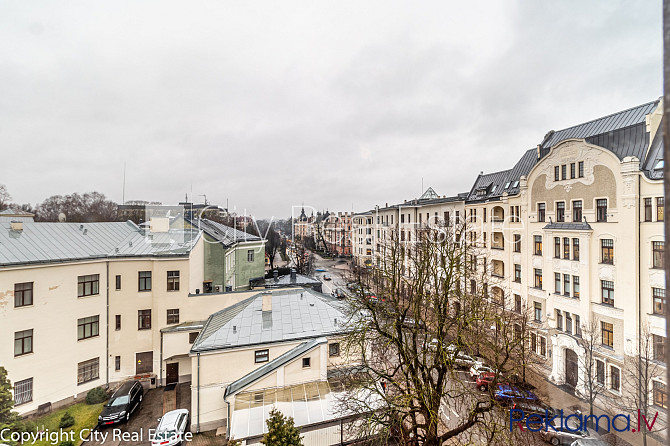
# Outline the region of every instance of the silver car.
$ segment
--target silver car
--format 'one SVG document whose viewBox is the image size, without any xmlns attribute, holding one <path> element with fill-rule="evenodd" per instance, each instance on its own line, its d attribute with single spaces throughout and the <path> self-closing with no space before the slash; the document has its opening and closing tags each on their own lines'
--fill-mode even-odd
<svg viewBox="0 0 670 446">
<path fill-rule="evenodd" d="M 555 446 L 560 445 L 569 445 L 578 440 L 591 438 L 588 429 L 582 426 L 581 429 L 579 424 L 573 419 L 555 419 L 552 423 L 553 428 L 549 427 L 544 428 L 540 432 L 543 439 Z"/>
</svg>

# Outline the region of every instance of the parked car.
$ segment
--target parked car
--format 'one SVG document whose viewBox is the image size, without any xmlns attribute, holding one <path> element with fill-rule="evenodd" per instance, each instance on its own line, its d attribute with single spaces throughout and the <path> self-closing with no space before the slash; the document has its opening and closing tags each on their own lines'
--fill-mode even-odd
<svg viewBox="0 0 670 446">
<path fill-rule="evenodd" d="M 569 446 L 609 446 L 609 443 L 607 443 L 599 439 L 593 438 L 584 438 L 576 440 Z"/>
<path fill-rule="evenodd" d="M 458 368 L 466 369 L 472 367 L 478 361 L 471 356 L 461 351 L 454 353 L 453 354 L 453 350 L 449 355 L 454 365 Z"/>
<path fill-rule="evenodd" d="M 184 434 L 186 433 L 189 422 L 189 411 L 185 409 L 178 409 L 166 413 L 159 420 L 159 424 L 151 441 L 153 446 L 174 446 L 182 444 L 184 440 Z"/>
<path fill-rule="evenodd" d="M 326 272 L 327 270 L 323 268 L 315 268 L 315 270 L 313 271 L 318 272 Z"/>
<path fill-rule="evenodd" d="M 324 274 L 323 276 L 323 280 L 329 281 L 332 280 L 331 276 L 327 274 Z"/>
<path fill-rule="evenodd" d="M 345 292 L 340 288 L 336 288 L 333 292 L 334 296 L 338 298 L 346 298 L 347 296 Z"/>
<path fill-rule="evenodd" d="M 514 402 L 522 400 L 531 401 L 537 401 L 540 399 L 532 392 L 523 390 L 515 386 L 504 384 L 498 384 L 498 387 L 495 393 L 494 398 L 503 404 L 510 405 L 514 404 Z"/>
<path fill-rule="evenodd" d="M 476 378 L 476 385 L 478 389 L 482 391 L 486 391 L 495 378 L 495 372 L 484 372 L 479 374 Z"/>
<path fill-rule="evenodd" d="M 526 401 L 528 400 L 518 400 L 513 402 L 513 403 L 509 410 L 516 409 L 523 411 L 524 419 L 528 419 L 529 416 L 537 415 L 541 417 L 542 419 L 541 423 L 544 423 L 544 419 L 548 416 L 550 418 L 559 413 L 556 409 L 538 400 Z M 536 416 L 531 422 L 536 421 L 541 422 Z"/>
<path fill-rule="evenodd" d="M 131 415 L 139 408 L 143 398 L 144 389 L 141 383 L 136 380 L 130 380 L 123 383 L 114 393 L 107 404 L 103 408 L 98 420 L 98 425 L 103 426 L 112 425 L 117 423 L 129 421 Z"/>
<path fill-rule="evenodd" d="M 473 381 L 477 379 L 478 376 L 482 373 L 488 373 L 493 372 L 495 371 L 491 368 L 485 365 L 480 361 L 478 361 L 470 367 L 470 377 Z"/>
<path fill-rule="evenodd" d="M 578 424 L 577 421 L 572 418 L 568 419 L 566 418 L 562 420 L 559 419 L 552 421 L 550 426 L 546 427 L 540 431 L 540 434 L 544 440 L 555 446 L 560 445 L 568 445 L 582 439 L 591 438 L 587 428 Z"/>
</svg>

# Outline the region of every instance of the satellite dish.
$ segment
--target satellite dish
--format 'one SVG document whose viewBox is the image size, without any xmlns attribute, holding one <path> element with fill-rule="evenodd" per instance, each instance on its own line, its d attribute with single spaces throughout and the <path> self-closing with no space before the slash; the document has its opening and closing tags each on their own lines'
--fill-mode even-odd
<svg viewBox="0 0 670 446">
<path fill-rule="evenodd" d="M 66 215 L 64 213 L 60 213 L 58 217 L 58 221 L 61 222 L 66 222 Z"/>
</svg>

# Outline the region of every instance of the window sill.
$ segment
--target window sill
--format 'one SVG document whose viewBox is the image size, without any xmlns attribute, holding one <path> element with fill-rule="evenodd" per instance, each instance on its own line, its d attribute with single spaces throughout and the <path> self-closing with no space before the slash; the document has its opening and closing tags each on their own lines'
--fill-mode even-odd
<svg viewBox="0 0 670 446">
<path fill-rule="evenodd" d="M 609 346 L 604 344 L 600 344 L 600 348 L 601 347 L 608 350 L 613 351 L 614 351 L 614 347 L 613 346 Z"/>
<path fill-rule="evenodd" d="M 540 252 L 536 252 L 532 255 L 538 256 L 542 256 L 542 253 Z"/>
<path fill-rule="evenodd" d="M 147 327 L 149 328 L 138 328 L 138 331 L 147 331 L 151 330 L 151 327 Z"/>
<path fill-rule="evenodd" d="M 519 283 L 520 285 L 521 281 L 522 280 L 514 280 L 514 283 Z"/>
<path fill-rule="evenodd" d="M 604 265 L 614 265 L 614 262 L 601 262 L 603 261 L 599 262 L 599 264 Z"/>
<path fill-rule="evenodd" d="M 100 377 L 98 377 L 90 380 L 79 382 L 77 384 L 78 386 L 86 384 L 100 379 Z"/>
<path fill-rule="evenodd" d="M 138 290 L 139 293 L 151 292 L 153 290 L 149 289 L 147 290 Z"/>
<path fill-rule="evenodd" d="M 17 355 L 14 355 L 14 358 L 17 358 L 29 356 L 34 354 L 34 351 L 30 351 L 32 352 L 28 352 Z"/>
<path fill-rule="evenodd" d="M 77 342 L 87 341 L 92 339 L 99 338 L 100 336 L 99 334 L 95 336 L 92 336 L 84 338 L 78 339 Z"/>
<path fill-rule="evenodd" d="M 77 298 L 80 299 L 92 297 L 101 295 L 99 294 L 101 293 L 95 293 L 97 294 L 92 294 L 80 296 L 78 294 Z"/>
<path fill-rule="evenodd" d="M 504 247 L 492 246 L 491 245 L 491 249 L 494 250 L 502 250 L 506 249 Z"/>
<path fill-rule="evenodd" d="M 29 305 L 14 306 L 14 309 L 17 309 L 30 308 L 34 307 L 34 304 L 27 304 Z"/>
</svg>

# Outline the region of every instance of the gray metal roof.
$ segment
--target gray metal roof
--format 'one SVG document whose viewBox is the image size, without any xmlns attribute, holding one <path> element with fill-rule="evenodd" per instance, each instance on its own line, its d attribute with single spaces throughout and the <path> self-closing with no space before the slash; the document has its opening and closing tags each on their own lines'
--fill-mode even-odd
<svg viewBox="0 0 670 446">
<path fill-rule="evenodd" d="M 551 133 L 542 144 L 543 156 L 547 153 L 549 148 L 554 146 L 562 141 L 573 138 L 584 139 L 614 131 L 645 122 L 646 115 L 654 111 L 659 104 L 659 100 L 655 100 L 632 108 L 615 113 L 561 130 Z"/>
<path fill-rule="evenodd" d="M 291 279 L 290 275 L 283 275 L 278 277 L 277 282 L 272 278 L 265 279 L 266 286 L 283 286 L 292 285 L 313 284 L 317 284 L 322 283 L 318 280 L 301 274 L 296 274 L 296 281 L 291 283 Z"/>
<path fill-rule="evenodd" d="M 153 241 L 138 226 L 131 222 L 65 223 L 39 222 L 23 222 L 23 229 L 19 231 L 12 230 L 10 222 L 0 222 L 0 267 L 39 263 L 49 263 L 128 256 L 167 256 L 188 254 L 192 246 L 197 240 L 198 232 L 193 230 L 164 233 L 153 233 Z"/>
<path fill-rule="evenodd" d="M 306 342 L 302 343 L 271 361 L 256 369 L 239 379 L 231 383 L 226 389 L 224 395 L 224 399 L 240 391 L 279 368 L 322 344 L 327 343 L 326 337 L 320 337 Z"/>
<path fill-rule="evenodd" d="M 647 177 L 654 180 L 663 179 L 664 150 L 663 135 L 663 122 L 661 122 L 660 126 L 652 142 L 646 158 L 641 167 Z"/>
<path fill-rule="evenodd" d="M 204 328 L 192 346 L 191 352 L 233 348 L 253 345 L 311 338 L 343 332 L 346 317 L 340 309 L 342 304 L 336 299 L 307 289 L 295 290 L 272 291 L 272 310 L 269 316 L 262 311 L 262 303 L 263 293 L 257 294 L 237 304 L 210 316 Z"/>
<path fill-rule="evenodd" d="M 548 224 L 542 229 L 559 230 L 582 231 L 591 231 L 592 229 L 588 222 L 552 222 Z"/>
<path fill-rule="evenodd" d="M 226 247 L 229 247 L 241 242 L 261 241 L 262 238 L 236 229 L 214 221 L 206 219 L 197 219 L 193 220 L 187 220 L 191 225 L 200 229 L 208 235 L 218 241 Z"/>
<path fill-rule="evenodd" d="M 187 321 L 173 326 L 165 327 L 160 330 L 162 332 L 175 332 L 190 331 L 199 330 L 204 327 L 205 321 Z"/>
<path fill-rule="evenodd" d="M 498 199 L 504 191 L 504 186 L 511 171 L 511 169 L 509 170 L 495 172 L 487 174 L 480 174 L 472 188 L 466 201 L 469 202 L 476 202 L 489 200 L 493 198 Z"/>
</svg>

